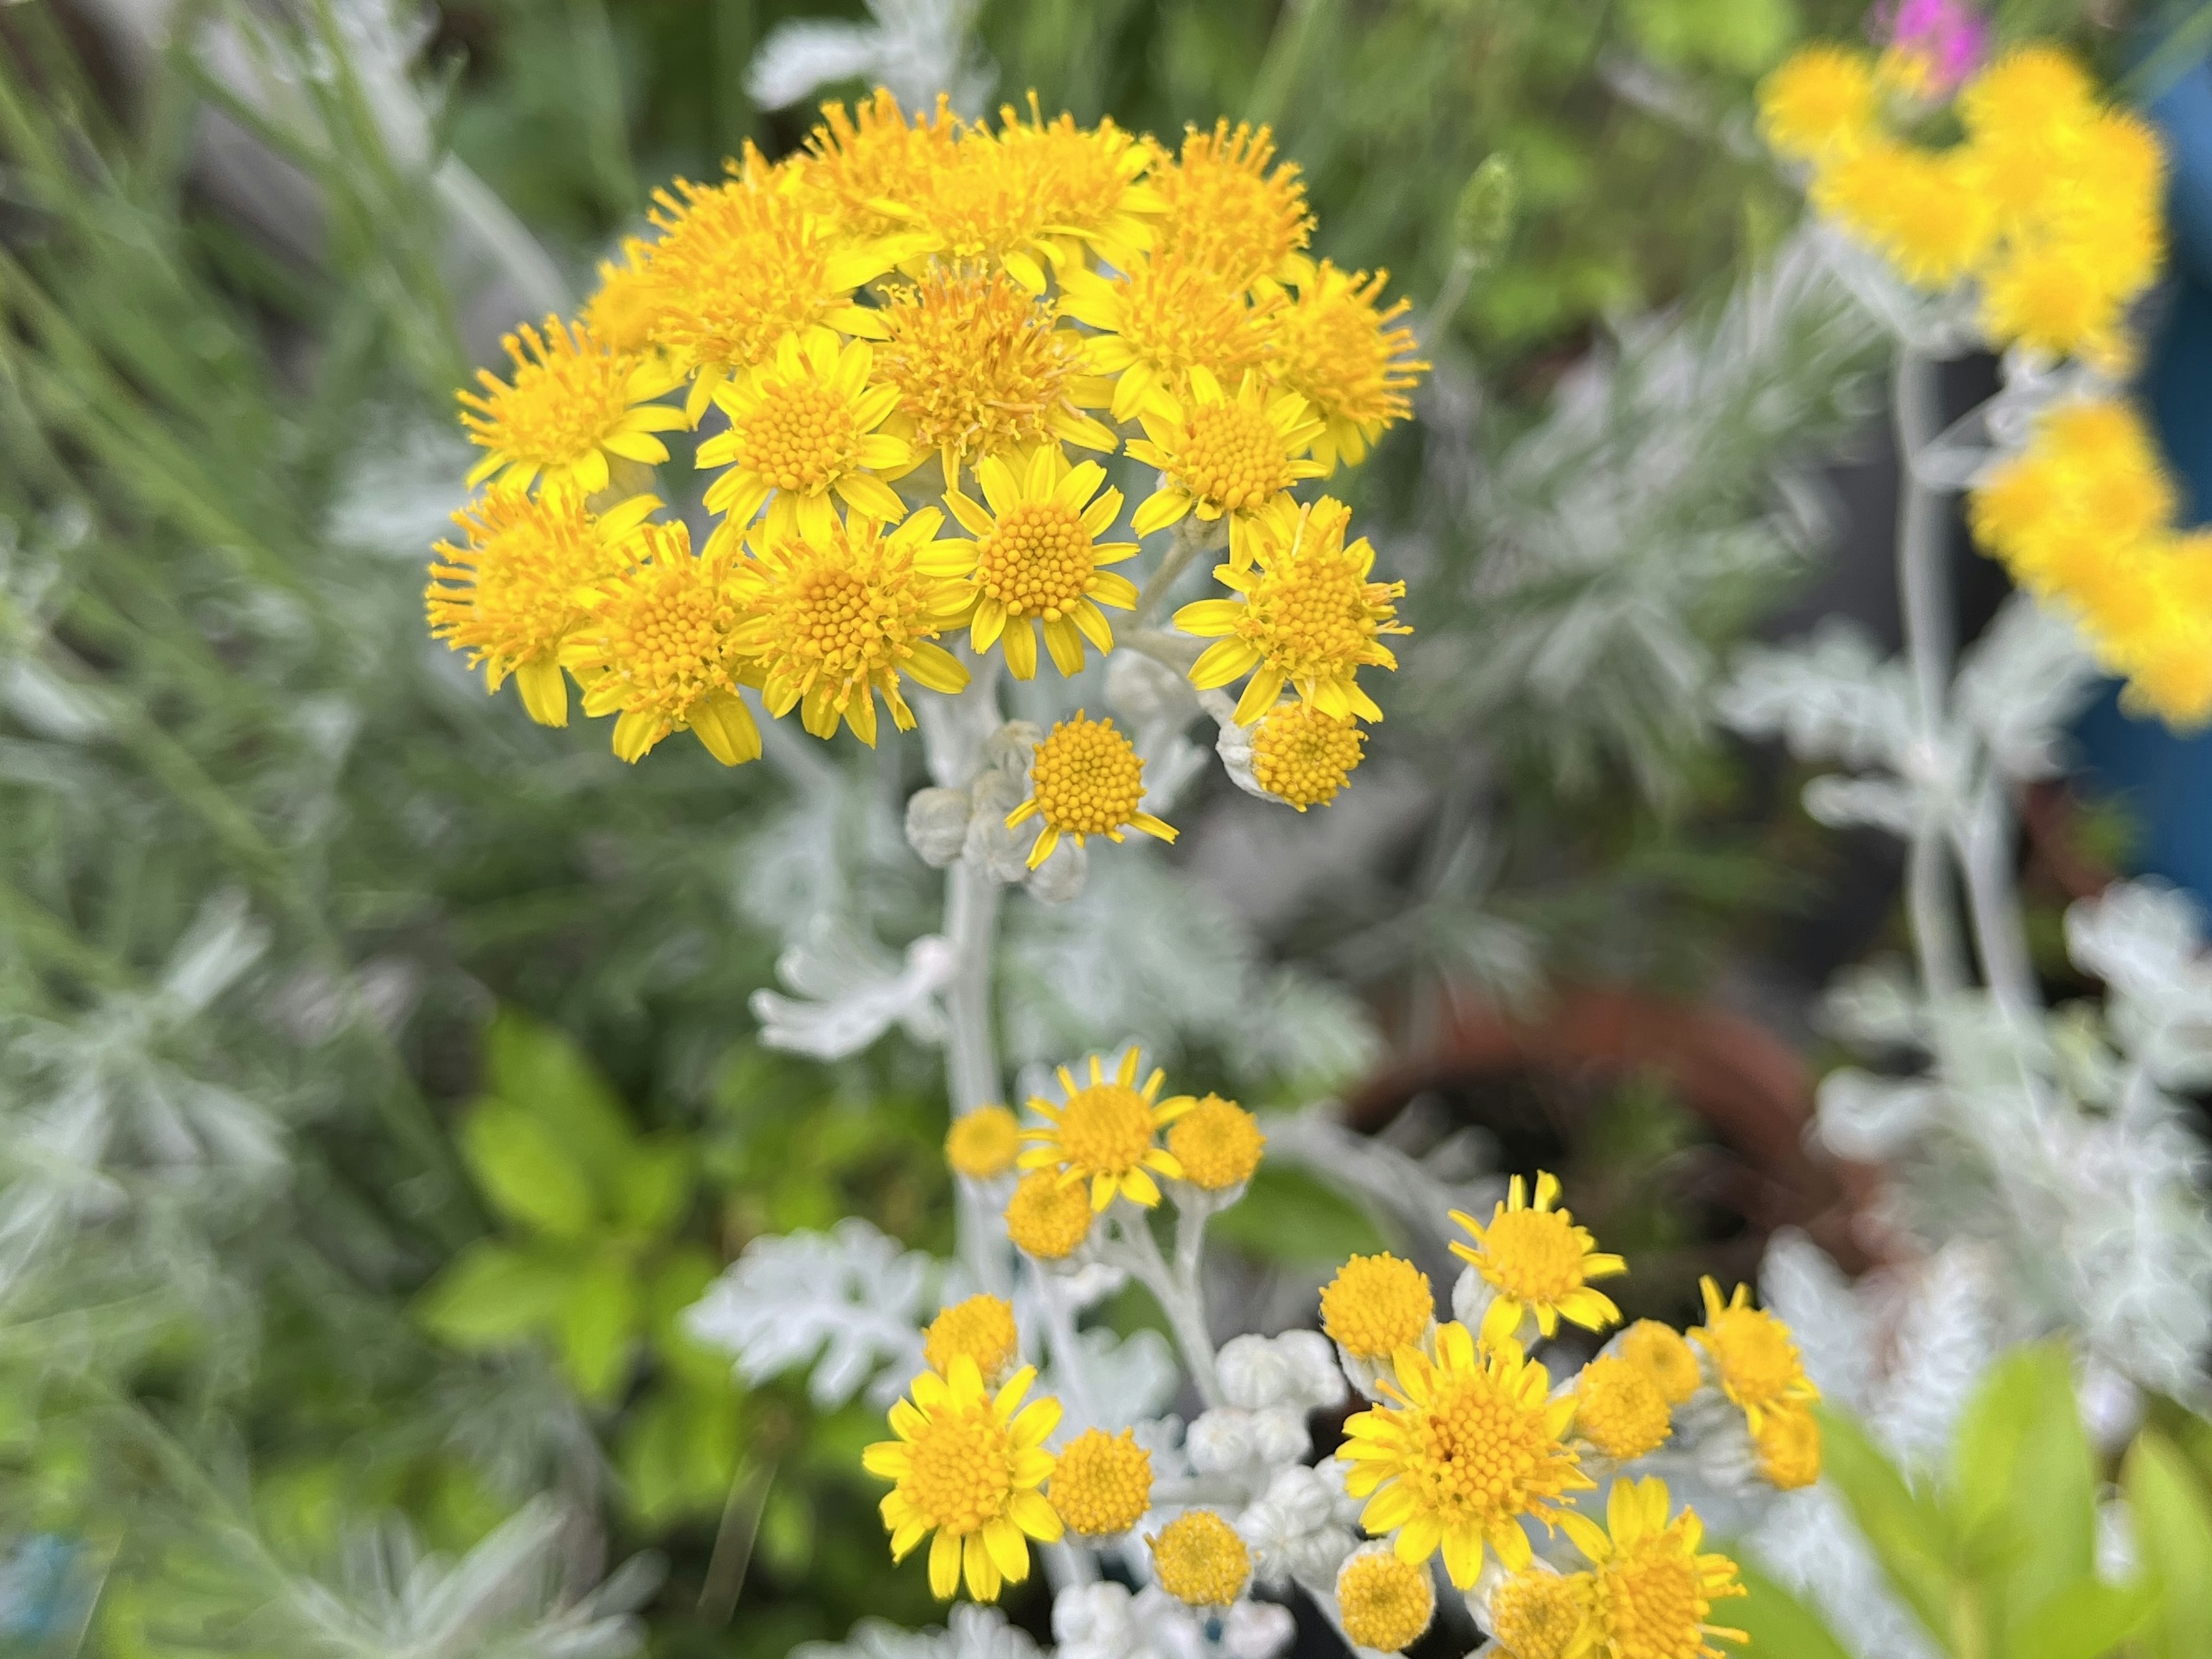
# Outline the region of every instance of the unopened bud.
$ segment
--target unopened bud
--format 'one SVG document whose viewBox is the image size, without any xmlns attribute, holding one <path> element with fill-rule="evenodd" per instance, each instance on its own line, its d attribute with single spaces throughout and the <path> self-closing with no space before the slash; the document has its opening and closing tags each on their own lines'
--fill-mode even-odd
<svg viewBox="0 0 2212 1659">
<path fill-rule="evenodd" d="M 909 843 L 924 862 L 933 868 L 944 868 L 959 860 L 967 841 L 971 807 L 969 793 L 963 788 L 926 787 L 909 798 L 905 814 L 905 832 Z"/>
<path fill-rule="evenodd" d="M 1503 253 L 1512 234 L 1517 211 L 1517 181 L 1510 163 L 1501 155 L 1492 154 L 1477 167 L 1461 191 L 1455 215 L 1454 238 L 1455 254 L 1474 269 L 1486 269 Z"/>
</svg>

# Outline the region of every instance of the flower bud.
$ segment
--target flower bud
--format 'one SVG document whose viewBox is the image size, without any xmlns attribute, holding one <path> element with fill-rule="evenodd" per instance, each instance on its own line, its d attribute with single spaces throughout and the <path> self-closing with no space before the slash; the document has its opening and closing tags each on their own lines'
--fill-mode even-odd
<svg viewBox="0 0 2212 1659">
<path fill-rule="evenodd" d="M 968 838 L 971 805 L 968 790 L 948 787 L 927 787 L 910 797 L 905 813 L 905 833 L 910 845 L 925 863 L 933 868 L 945 868 L 960 859 Z"/>
</svg>

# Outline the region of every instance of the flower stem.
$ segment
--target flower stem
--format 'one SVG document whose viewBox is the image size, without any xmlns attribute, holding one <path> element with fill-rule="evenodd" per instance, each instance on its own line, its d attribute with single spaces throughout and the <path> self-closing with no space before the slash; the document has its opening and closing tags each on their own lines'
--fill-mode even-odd
<svg viewBox="0 0 2212 1659">
<path fill-rule="evenodd" d="M 1201 1401 L 1209 1410 L 1227 1403 L 1219 1382 L 1210 1330 L 1202 1302 L 1194 1285 L 1186 1285 L 1164 1259 L 1145 1215 L 1116 1218 L 1115 1222 L 1123 1249 L 1121 1263 L 1146 1285 L 1166 1317 Z"/>
</svg>

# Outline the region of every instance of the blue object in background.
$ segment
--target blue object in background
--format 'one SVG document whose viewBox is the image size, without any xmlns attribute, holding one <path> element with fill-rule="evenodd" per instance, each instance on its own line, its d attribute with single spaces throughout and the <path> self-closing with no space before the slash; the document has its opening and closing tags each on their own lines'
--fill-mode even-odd
<svg viewBox="0 0 2212 1659">
<path fill-rule="evenodd" d="M 2142 390 L 2168 457 L 2185 486 L 2185 518 L 2192 524 L 2212 519 L 2212 64 L 2201 60 L 2158 96 L 2147 110 L 2168 147 L 2171 171 L 2168 214 L 2176 283 L 2172 308 L 2153 349 Z M 2143 870 L 2187 889 L 2212 908 L 2212 732 L 2179 737 L 2154 719 L 2132 719 L 2120 710 L 2115 685 L 2084 716 L 2076 731 L 2095 789 L 2124 800 L 2142 834 L 2137 854 Z"/>
</svg>

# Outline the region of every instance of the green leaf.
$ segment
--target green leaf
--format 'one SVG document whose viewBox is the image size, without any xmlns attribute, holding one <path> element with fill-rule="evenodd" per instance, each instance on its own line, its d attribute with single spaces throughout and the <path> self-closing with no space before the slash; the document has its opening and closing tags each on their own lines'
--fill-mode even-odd
<svg viewBox="0 0 2212 1659">
<path fill-rule="evenodd" d="M 641 1311 L 632 1267 L 626 1255 L 610 1250 L 590 1261 L 572 1285 L 559 1315 L 559 1337 L 563 1370 L 585 1399 L 603 1403 L 611 1400 L 627 1376 L 631 1346 Z"/>
<path fill-rule="evenodd" d="M 672 1133 L 640 1140 L 610 1170 L 613 1215 L 623 1226 L 655 1235 L 669 1229 L 681 1216 L 692 1189 L 696 1164 L 691 1143 Z"/>
<path fill-rule="evenodd" d="M 1750 1651 L 1795 1659 L 1851 1659 L 1820 1616 L 1777 1582 L 1743 1560 L 1740 1553 L 1733 1553 L 1739 1563 L 1739 1578 L 1749 1593 L 1745 1598 L 1717 1606 L 1711 1622 L 1740 1628 L 1750 1634 Z"/>
<path fill-rule="evenodd" d="M 472 1110 L 460 1127 L 460 1152 L 490 1202 L 503 1217 L 532 1230 L 562 1238 L 576 1239 L 592 1231 L 598 1215 L 591 1185 L 575 1158 L 563 1147 L 546 1122 L 507 1101 L 489 1099 Z"/>
<path fill-rule="evenodd" d="M 2007 1659 L 2105 1659 L 2148 1623 L 2157 1606 L 2156 1592 L 2147 1587 L 2115 1587 L 2090 1579 L 2075 1583 L 2045 1598 L 2018 1628 L 2007 1650 Z M 2203 1632 L 2201 1627 L 2196 1634 L 2200 1653 Z"/>
<path fill-rule="evenodd" d="M 2138 1552 L 2151 1577 L 2164 1589 L 2164 1601 L 2145 1640 L 2145 1659 L 2193 1659 L 2212 1628 L 2212 1506 L 2189 1461 L 2169 1440 L 2146 1431 L 2131 1446 L 2123 1470 L 2123 1485 L 2131 1510 Z"/>
<path fill-rule="evenodd" d="M 695 1386 L 733 1395 L 738 1390 L 728 1353 L 699 1344 L 684 1328 L 680 1319 L 684 1310 L 698 1300 L 719 1270 L 715 1257 L 702 1246 L 687 1244 L 676 1247 L 657 1262 L 647 1276 L 644 1290 L 644 1328 L 664 1364 Z"/>
<path fill-rule="evenodd" d="M 422 1322 L 436 1336 L 457 1347 L 483 1350 L 510 1346 L 532 1331 L 551 1325 L 573 1275 L 574 1267 L 544 1251 L 520 1249 L 495 1241 L 482 1241 L 465 1248 L 424 1291 L 417 1305 Z"/>
<path fill-rule="evenodd" d="M 1840 1413 L 1816 1407 L 1822 1425 L 1824 1474 L 1839 1492 L 1899 1597 L 1938 1641 L 1949 1628 L 1957 1596 L 1964 1588 L 1951 1566 L 1955 1554 L 1943 1515 L 1931 1501 L 1914 1494 L 1856 1421 Z"/>
<path fill-rule="evenodd" d="M 1262 1162 L 1241 1200 L 1209 1223 L 1212 1236 L 1257 1259 L 1294 1264 L 1337 1263 L 1352 1253 L 1371 1253 L 1387 1248 L 1387 1242 L 1370 1219 L 1352 1202 L 1304 1171 Z"/>
<path fill-rule="evenodd" d="M 741 1419 L 739 1403 L 730 1389 L 713 1392 L 675 1382 L 659 1387 L 631 1416 L 624 1429 L 617 1458 L 629 1507 L 648 1525 L 663 1528 L 684 1518 L 714 1515 L 726 1504 L 738 1462 Z"/>
<path fill-rule="evenodd" d="M 565 1035 L 510 1010 L 502 1010 L 491 1026 L 487 1041 L 487 1074 L 490 1092 L 543 1121 L 586 1172 L 609 1171 L 624 1163 L 636 1138 L 622 1103 L 596 1067 Z"/>
<path fill-rule="evenodd" d="M 2017 1350 L 1995 1366 L 1963 1415 L 1954 1448 L 1949 1505 L 1956 1524 L 2008 1629 L 2022 1629 L 2056 1586 L 2090 1578 L 2094 1569 L 2096 1476 L 2093 1454 L 2081 1425 L 2069 1356 L 2054 1344 Z"/>
</svg>

